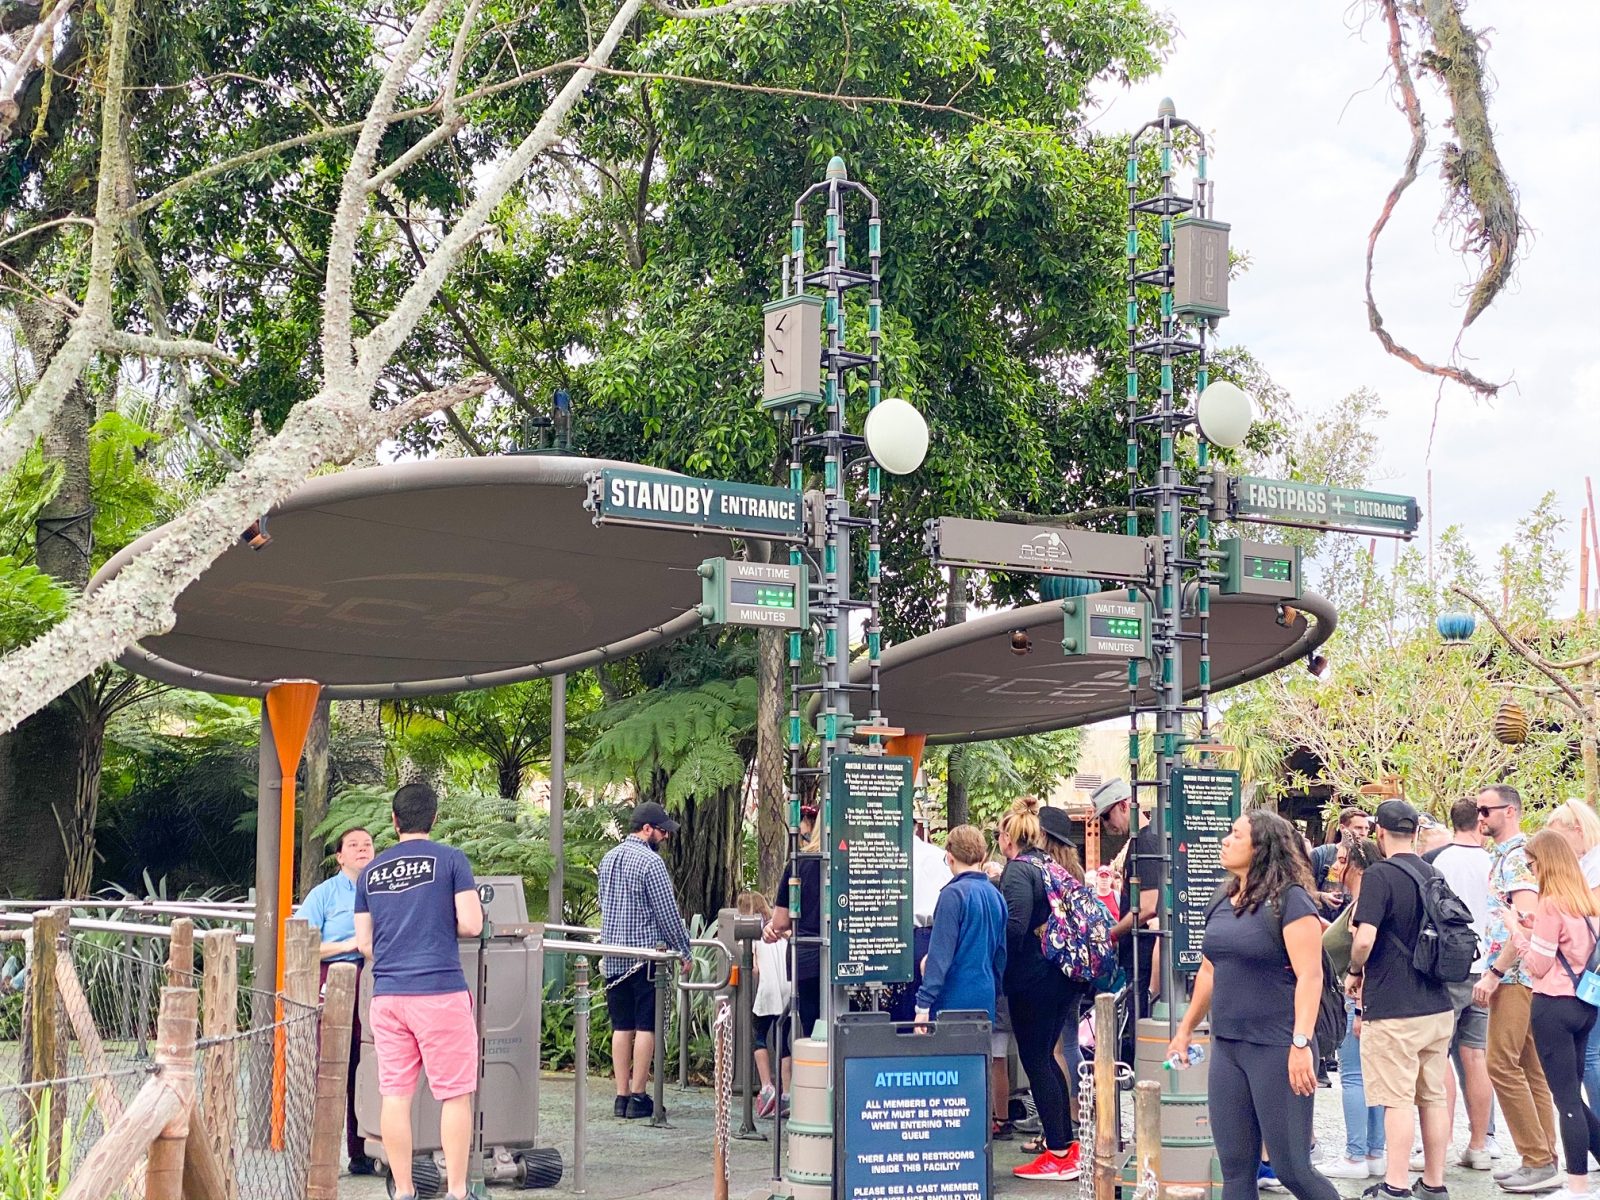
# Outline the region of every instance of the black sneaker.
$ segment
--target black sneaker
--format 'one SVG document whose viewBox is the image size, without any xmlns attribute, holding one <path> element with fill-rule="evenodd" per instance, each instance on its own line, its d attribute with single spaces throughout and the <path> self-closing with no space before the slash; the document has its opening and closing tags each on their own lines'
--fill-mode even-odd
<svg viewBox="0 0 1600 1200">
<path fill-rule="evenodd" d="M 1413 1192 L 1393 1189 L 1383 1180 L 1362 1191 L 1363 1200 L 1412 1200 Z"/>
<path fill-rule="evenodd" d="M 1419 1178 L 1413 1185 L 1409 1194 L 1417 1200 L 1448 1200 L 1448 1187 L 1442 1186 L 1436 1188 L 1428 1186 Z"/>
<path fill-rule="evenodd" d="M 358 1155 L 349 1159 L 348 1171 L 351 1176 L 372 1176 L 376 1174 L 376 1163 L 370 1156 Z"/>
<path fill-rule="evenodd" d="M 643 1094 L 629 1096 L 626 1102 L 625 1118 L 631 1120 L 649 1118 L 653 1116 L 653 1102 L 650 1096 Z"/>
<path fill-rule="evenodd" d="M 620 1095 L 615 1097 L 614 1106 L 614 1116 L 617 1118 L 626 1118 L 629 1101 L 629 1097 L 625 1095 Z"/>
<path fill-rule="evenodd" d="M 1004 1121 L 993 1121 L 991 1131 L 991 1139 L 995 1141 L 1010 1141 L 1014 1139 L 1015 1129 L 1013 1122 L 1006 1120 Z"/>
</svg>

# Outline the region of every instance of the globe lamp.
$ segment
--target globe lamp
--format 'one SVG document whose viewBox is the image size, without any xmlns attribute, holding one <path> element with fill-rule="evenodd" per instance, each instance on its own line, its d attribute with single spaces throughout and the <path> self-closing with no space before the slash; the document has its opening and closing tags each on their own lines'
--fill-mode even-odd
<svg viewBox="0 0 1600 1200">
<path fill-rule="evenodd" d="M 1209 442 L 1218 447 L 1233 449 L 1242 445 L 1250 430 L 1254 417 L 1252 400 L 1244 391 L 1230 382 L 1219 380 L 1208 385 L 1200 394 L 1197 401 L 1197 417 L 1201 432 Z"/>
<path fill-rule="evenodd" d="M 915 407 L 903 399 L 890 397 L 883 400 L 870 411 L 865 420 L 864 432 L 868 448 L 874 460 L 890 474 L 905 475 L 916 470 L 924 461 L 929 443 L 929 432 L 925 419 Z"/>
</svg>

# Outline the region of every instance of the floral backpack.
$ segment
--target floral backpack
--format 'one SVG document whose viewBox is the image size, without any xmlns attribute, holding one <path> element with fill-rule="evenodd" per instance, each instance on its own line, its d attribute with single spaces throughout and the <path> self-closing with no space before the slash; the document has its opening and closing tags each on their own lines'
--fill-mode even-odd
<svg viewBox="0 0 1600 1200">
<path fill-rule="evenodd" d="M 1091 984 L 1096 991 L 1114 991 L 1120 984 L 1121 971 L 1111 937 L 1112 919 L 1109 911 L 1089 887 L 1074 878 L 1056 862 L 1049 859 L 1037 862 L 1043 876 L 1048 913 L 1040 934 L 1042 955 L 1070 979 Z"/>
</svg>

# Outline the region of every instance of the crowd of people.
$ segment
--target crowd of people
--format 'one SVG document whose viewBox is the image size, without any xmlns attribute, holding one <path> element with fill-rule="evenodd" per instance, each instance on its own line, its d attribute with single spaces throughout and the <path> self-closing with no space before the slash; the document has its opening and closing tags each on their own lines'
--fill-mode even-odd
<svg viewBox="0 0 1600 1200">
<path fill-rule="evenodd" d="M 1347 808 L 1330 843 L 1311 850 L 1289 822 L 1266 810 L 1246 812 L 1223 842 L 1222 862 L 1230 877 L 1207 913 L 1202 969 L 1168 1054 L 1181 1061 L 1201 1023 L 1209 1019 L 1213 1050 L 1208 1086 L 1211 1119 L 1228 1200 L 1255 1196 L 1264 1180 L 1305 1200 L 1333 1200 L 1332 1179 L 1373 1180 L 1364 1196 L 1445 1200 L 1447 1169 L 1491 1172 L 1500 1189 L 1512 1194 L 1587 1195 L 1589 1158 L 1600 1159 L 1596 1018 L 1600 999 L 1600 816 L 1579 800 L 1567 801 L 1529 837 L 1520 794 L 1498 783 L 1453 804 L 1446 826 L 1399 798 L 1383 802 L 1373 815 Z M 1338 1074 L 1346 1130 L 1343 1150 L 1312 1159 L 1316 1061 L 1331 1052 Z M 1345 994 L 1344 1022 L 1324 1019 L 1329 972 Z M 1502 1121 L 1520 1160 L 1497 1168 L 1496 1118 Z M 1464 1101 L 1466 1138 L 1452 1149 L 1459 1101 Z"/>
<path fill-rule="evenodd" d="M 1313 848 L 1291 822 L 1264 808 L 1245 812 L 1220 846 L 1226 880 L 1207 908 L 1200 966 L 1167 1060 L 1181 1070 L 1203 1021 L 1210 1029 L 1209 1110 L 1226 1200 L 1246 1200 L 1269 1186 L 1308 1200 L 1334 1200 L 1332 1179 L 1369 1181 L 1368 1200 L 1446 1200 L 1449 1169 L 1489 1172 L 1506 1193 L 1587 1196 L 1589 1157 L 1600 1158 L 1600 815 L 1577 799 L 1557 807 L 1529 837 L 1519 792 L 1501 783 L 1453 804 L 1446 825 L 1399 799 L 1343 811 L 1328 843 Z M 1032 1134 L 1013 1173 L 1021 1179 L 1071 1181 L 1083 1173 L 1074 1120 L 1074 1075 L 1095 984 L 1067 967 L 1045 933 L 1075 901 L 1103 905 L 1104 934 L 1136 987 L 1140 1014 L 1156 991 L 1160 938 L 1132 936 L 1158 924 L 1161 838 L 1146 820 L 1136 830 L 1128 786 L 1112 780 L 1092 800 L 1103 827 L 1128 842 L 1110 875 L 1086 877 L 1065 813 L 1028 797 L 1015 801 L 988 833 L 969 824 L 950 829 L 940 850 L 918 829 L 912 856 L 916 978 L 895 998 L 894 1016 L 924 1030 L 951 1012 L 981 1012 L 992 1022 L 993 1138 Z M 321 931 L 323 968 L 346 961 L 371 974 L 370 1020 L 381 1100 L 381 1132 L 398 1196 L 408 1196 L 412 1097 L 422 1068 L 440 1105 L 449 1195 L 463 1197 L 476 1073 L 476 1026 L 456 939 L 478 936 L 484 919 L 466 856 L 429 839 L 438 799 L 426 785 L 406 785 L 393 798 L 396 845 L 377 855 L 368 830 L 345 830 L 334 847 L 339 872 L 308 894 L 298 913 Z M 813 852 L 787 868 L 774 896 L 741 893 L 738 911 L 763 919 L 753 989 L 761 1117 L 788 1105 L 792 1013 L 803 1036 L 813 1036 L 821 1010 L 821 857 Z M 603 943 L 647 952 L 669 947 L 688 970 L 691 950 L 661 847 L 679 828 L 664 807 L 647 801 L 598 868 Z M 648 1085 L 656 1031 L 656 956 L 614 954 L 603 959 L 619 1120 L 652 1116 Z M 1336 1070 L 1344 1117 L 1345 1143 L 1315 1156 L 1314 1098 Z M 353 1052 L 347 1145 L 354 1174 L 373 1170 L 355 1130 Z M 805 848 L 818 848 L 815 810 L 804 811 Z M 1107 1031 L 1104 1046 L 1131 1063 L 1131 1046 Z M 1517 1152 L 1500 1167 L 1497 1120 Z M 1458 1103 L 1465 1115 L 1466 1139 L 1452 1150 Z"/>
</svg>

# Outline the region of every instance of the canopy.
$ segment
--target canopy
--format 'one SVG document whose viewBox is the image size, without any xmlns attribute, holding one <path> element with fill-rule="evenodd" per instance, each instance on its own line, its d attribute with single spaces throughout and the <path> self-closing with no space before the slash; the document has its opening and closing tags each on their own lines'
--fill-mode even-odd
<svg viewBox="0 0 1600 1200">
<path fill-rule="evenodd" d="M 881 660 L 881 709 L 888 724 L 927 735 L 930 743 L 979 741 L 1084 725 L 1127 712 L 1129 698 L 1126 661 L 1065 656 L 1062 650 L 1063 620 L 1060 602 L 1049 602 L 1000 612 L 938 630 L 884 650 Z M 1305 658 L 1332 635 L 1336 620 L 1332 605 L 1310 592 L 1292 604 L 1297 614 L 1286 624 L 1279 624 L 1277 600 L 1251 596 L 1222 596 L 1212 594 L 1209 635 L 1213 692 L 1233 687 Z M 1183 646 L 1185 696 L 1197 693 L 1199 643 L 1186 641 Z M 1141 671 L 1140 704 L 1154 704 L 1147 669 Z M 1032 649 L 1023 654 L 1014 653 L 1012 634 L 1025 631 Z M 851 697 L 857 716 L 867 716 L 868 695 L 858 692 Z M 863 683 L 869 674 L 866 661 L 852 665 L 852 680 Z M 1198 633 L 1198 621 L 1186 620 L 1185 631 Z"/>
<path fill-rule="evenodd" d="M 625 656 L 698 627 L 701 584 L 695 570 L 703 559 L 730 553 L 727 537 L 593 524 L 584 506 L 586 474 L 625 463 L 555 455 L 518 455 L 402 463 L 314 478 L 269 514 L 270 543 L 257 550 L 238 542 L 179 596 L 174 629 L 131 647 L 120 660 L 129 670 L 192 689 L 261 697 L 274 680 L 301 678 L 318 681 L 332 699 L 437 694 L 527 680 Z M 116 555 L 90 583 L 93 590 L 162 536 L 159 528 Z"/>
</svg>

